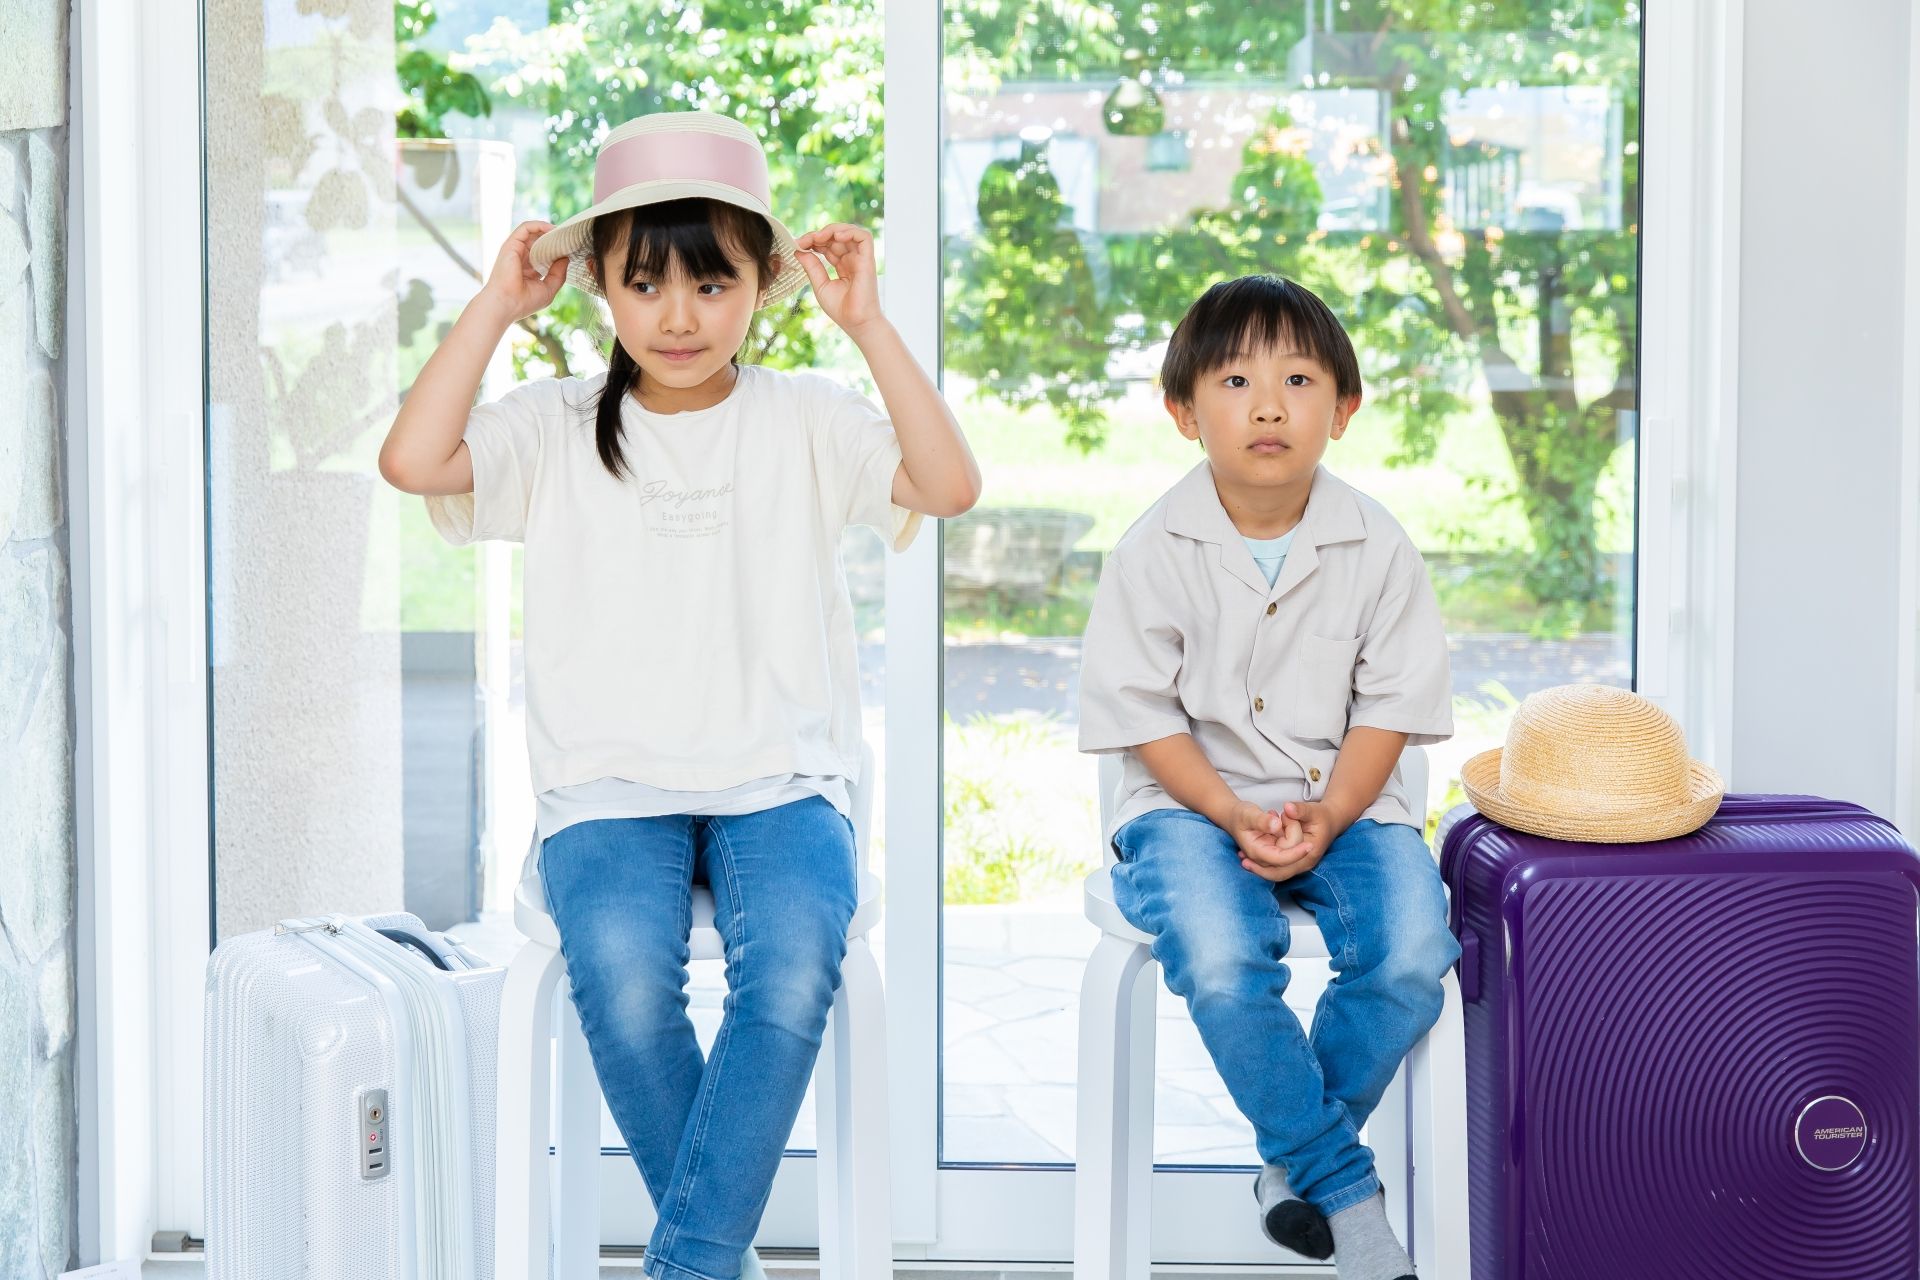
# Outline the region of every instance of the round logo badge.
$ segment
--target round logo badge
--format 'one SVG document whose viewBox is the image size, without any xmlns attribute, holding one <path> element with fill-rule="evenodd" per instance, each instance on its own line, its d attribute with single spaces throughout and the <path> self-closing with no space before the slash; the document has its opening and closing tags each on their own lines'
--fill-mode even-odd
<svg viewBox="0 0 1920 1280">
<path fill-rule="evenodd" d="M 1837 1171 L 1847 1168 L 1859 1158 L 1867 1145 L 1868 1131 L 1863 1113 L 1850 1099 L 1836 1095 L 1829 1095 L 1815 1099 L 1803 1108 L 1796 1122 L 1794 1132 L 1796 1148 L 1802 1159 L 1813 1168 L 1825 1171 Z"/>
</svg>

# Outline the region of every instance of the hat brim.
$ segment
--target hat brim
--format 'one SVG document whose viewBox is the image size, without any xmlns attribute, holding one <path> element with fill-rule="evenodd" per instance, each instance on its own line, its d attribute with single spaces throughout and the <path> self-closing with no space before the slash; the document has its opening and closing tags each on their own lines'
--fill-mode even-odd
<svg viewBox="0 0 1920 1280">
<path fill-rule="evenodd" d="M 810 283 L 799 261 L 799 253 L 789 229 L 767 209 L 735 187 L 699 179 L 676 179 L 637 183 L 614 192 L 590 208 L 573 216 L 536 239 L 529 253 L 530 266 L 543 272 L 556 260 L 568 258 L 568 283 L 599 298 L 606 296 L 587 265 L 592 253 L 592 224 L 597 218 L 612 213 L 675 199 L 696 198 L 714 199 L 750 211 L 766 220 L 773 232 L 774 251 L 782 265 L 759 304 L 761 309 L 790 297 Z"/>
<path fill-rule="evenodd" d="M 1516 804 L 1502 792 L 1500 781 L 1501 747 L 1475 754 L 1461 769 L 1462 786 L 1476 810 L 1502 825 L 1531 834 L 1577 842 L 1606 843 L 1632 843 L 1660 841 L 1688 834 L 1704 825 L 1716 813 L 1726 789 L 1717 771 L 1698 761 L 1689 761 L 1689 797 L 1682 805 L 1653 812 L 1639 804 L 1628 805 L 1597 795 L 1582 801 L 1580 812 L 1545 811 Z"/>
</svg>

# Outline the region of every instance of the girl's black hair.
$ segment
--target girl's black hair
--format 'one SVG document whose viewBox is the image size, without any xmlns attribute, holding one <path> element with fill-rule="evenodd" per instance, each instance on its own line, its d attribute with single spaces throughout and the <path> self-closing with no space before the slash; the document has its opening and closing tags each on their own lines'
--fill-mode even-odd
<svg viewBox="0 0 1920 1280">
<path fill-rule="evenodd" d="M 1300 284 L 1274 275 L 1256 274 L 1214 284 L 1195 301 L 1174 329 L 1161 370 L 1162 391 L 1177 403 L 1191 405 L 1195 386 L 1202 377 L 1256 351 L 1267 351 L 1283 342 L 1314 359 L 1334 376 L 1337 397 L 1346 400 L 1361 394 L 1361 379 L 1352 342 L 1337 318 L 1319 297 Z"/>
<path fill-rule="evenodd" d="M 763 218 L 739 206 L 703 198 L 686 198 L 657 203 L 601 216 L 592 225 L 593 252 L 600 285 L 606 294 L 644 280 L 658 281 L 680 276 L 695 280 L 738 281 L 740 273 L 728 250 L 757 264 L 760 288 L 771 284 L 778 268 L 771 225 Z M 596 409 L 596 444 L 601 461 L 616 479 L 626 479 L 627 467 L 621 447 L 623 403 L 640 378 L 640 368 L 615 335 L 609 369 Z M 624 238 L 626 252 L 620 281 L 608 282 L 604 266 Z"/>
</svg>

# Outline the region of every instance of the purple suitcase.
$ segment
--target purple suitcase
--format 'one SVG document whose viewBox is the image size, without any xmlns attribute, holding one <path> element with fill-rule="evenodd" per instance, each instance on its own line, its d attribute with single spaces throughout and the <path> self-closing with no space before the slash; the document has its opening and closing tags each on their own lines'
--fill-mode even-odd
<svg viewBox="0 0 1920 1280">
<path fill-rule="evenodd" d="M 1912 1280 L 1920 1271 L 1920 991 L 1916 944 L 1920 858 L 1891 825 L 1859 806 L 1803 796 L 1729 795 L 1705 828 L 1668 842 L 1610 845 L 1565 842 L 1513 832 L 1460 805 L 1443 820 L 1441 864 L 1463 953 L 1460 969 L 1466 1043 L 1473 1280 Z"/>
</svg>

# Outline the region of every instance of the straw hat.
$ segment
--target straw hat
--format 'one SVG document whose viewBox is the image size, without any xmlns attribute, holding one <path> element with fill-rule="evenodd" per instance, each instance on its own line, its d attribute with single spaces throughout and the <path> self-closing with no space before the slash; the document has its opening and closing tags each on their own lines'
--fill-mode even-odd
<svg viewBox="0 0 1920 1280">
<path fill-rule="evenodd" d="M 1719 807 L 1725 788 L 1717 771 L 1689 757 L 1681 727 L 1653 702 L 1629 691 L 1602 685 L 1564 685 L 1537 692 L 1523 701 L 1509 728 L 1505 746 L 1472 756 L 1462 770 L 1462 783 L 1475 808 L 1500 824 L 1525 832 L 1571 841 L 1618 843 L 1665 840 L 1702 827 Z"/>
<path fill-rule="evenodd" d="M 528 257 L 533 268 L 540 271 L 559 258 L 569 258 L 569 283 L 598 296 L 605 296 L 586 264 L 592 253 L 592 222 L 601 215 L 671 200 L 700 197 L 729 203 L 762 216 L 771 227 L 781 268 L 763 296 L 762 307 L 790 296 L 808 283 L 790 231 L 770 212 L 768 171 L 764 151 L 753 132 L 735 119 L 701 111 L 678 111 L 649 114 L 617 126 L 603 141 L 596 157 L 592 205 L 536 239 Z"/>
</svg>

